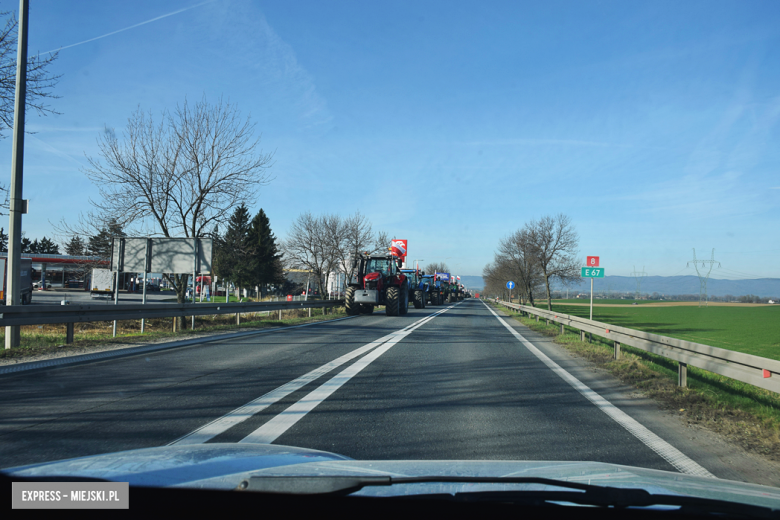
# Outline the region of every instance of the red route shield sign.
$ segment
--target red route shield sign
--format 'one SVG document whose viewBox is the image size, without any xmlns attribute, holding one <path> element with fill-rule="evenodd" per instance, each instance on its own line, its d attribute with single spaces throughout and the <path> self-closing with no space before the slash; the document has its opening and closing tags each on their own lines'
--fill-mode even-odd
<svg viewBox="0 0 780 520">
<path fill-rule="evenodd" d="M 597 256 L 588 256 L 586 257 L 587 261 L 587 267 L 599 267 L 599 257 Z"/>
</svg>

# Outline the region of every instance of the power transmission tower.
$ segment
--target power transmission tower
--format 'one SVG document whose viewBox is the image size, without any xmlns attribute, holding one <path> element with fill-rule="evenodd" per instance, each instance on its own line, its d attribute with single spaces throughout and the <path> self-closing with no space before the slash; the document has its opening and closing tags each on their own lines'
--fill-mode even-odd
<svg viewBox="0 0 780 520">
<path fill-rule="evenodd" d="M 693 263 L 700 281 L 700 294 L 699 307 L 707 306 L 708 299 L 707 292 L 707 282 L 712 269 L 713 265 L 717 263 L 719 268 L 721 267 L 721 263 L 714 260 L 714 248 L 712 249 L 711 260 L 696 260 L 695 247 L 693 250 L 693 260 L 688 262 L 687 266 Z M 702 274 L 706 268 L 706 275 Z M 699 265 L 700 263 L 702 270 L 700 272 Z"/>
<path fill-rule="evenodd" d="M 630 275 L 635 277 L 637 284 L 636 292 L 635 295 L 635 299 L 639 300 L 641 293 L 641 282 L 643 278 L 647 276 L 647 272 L 644 272 L 644 266 L 642 272 L 637 272 L 634 265 L 634 272 L 630 273 Z"/>
</svg>

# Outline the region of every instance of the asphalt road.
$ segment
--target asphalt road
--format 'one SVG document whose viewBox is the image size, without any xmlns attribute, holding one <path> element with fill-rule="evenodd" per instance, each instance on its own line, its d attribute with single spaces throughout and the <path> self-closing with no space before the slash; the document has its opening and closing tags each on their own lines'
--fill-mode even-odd
<svg viewBox="0 0 780 520">
<path fill-rule="evenodd" d="M 49 289 L 45 291 L 33 290 L 32 305 L 60 305 L 62 300 L 67 300 L 73 303 L 80 303 L 101 304 L 114 305 L 113 299 L 109 297 L 100 297 L 93 298 L 88 291 L 72 289 L 68 290 L 60 289 Z M 147 302 L 154 303 L 162 303 L 166 300 L 176 299 L 176 295 L 171 291 L 147 292 Z M 142 294 L 138 293 L 130 293 L 120 292 L 119 303 L 142 303 Z"/>
<path fill-rule="evenodd" d="M 80 365 L 0 376 L 0 468 L 53 460 L 178 443 L 227 442 L 267 442 L 332 451 L 356 459 L 454 459 L 598 461 L 745 480 L 688 431 L 676 425 L 657 408 L 511 319 L 504 320 L 478 300 L 467 300 L 458 304 L 413 310 L 405 317 L 363 316 Z"/>
</svg>

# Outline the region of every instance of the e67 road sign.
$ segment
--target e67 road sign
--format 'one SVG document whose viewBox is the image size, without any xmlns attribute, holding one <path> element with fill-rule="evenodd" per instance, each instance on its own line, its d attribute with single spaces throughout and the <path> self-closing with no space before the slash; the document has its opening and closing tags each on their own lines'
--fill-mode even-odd
<svg viewBox="0 0 780 520">
<path fill-rule="evenodd" d="M 603 278 L 605 272 L 604 268 L 599 268 L 581 267 L 581 277 L 586 278 L 584 277 L 591 278 Z"/>
</svg>

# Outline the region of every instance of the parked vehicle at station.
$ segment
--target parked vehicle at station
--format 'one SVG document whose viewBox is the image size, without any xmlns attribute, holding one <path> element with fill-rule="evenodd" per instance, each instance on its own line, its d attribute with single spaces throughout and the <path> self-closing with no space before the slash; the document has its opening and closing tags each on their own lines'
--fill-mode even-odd
<svg viewBox="0 0 780 520">
<path fill-rule="evenodd" d="M 21 258 L 21 279 L 20 302 L 23 305 L 31 304 L 32 299 L 33 286 L 32 277 L 32 260 L 28 258 Z M 8 285 L 7 268 L 8 260 L 4 258 L 0 260 L 0 270 L 2 273 L 2 277 L 0 280 L 0 304 L 6 305 L 6 296 L 5 292 Z"/>
<path fill-rule="evenodd" d="M 114 289 L 114 273 L 107 269 L 93 269 L 90 278 L 90 295 L 92 298 L 109 296 L 113 295 Z"/>
<path fill-rule="evenodd" d="M 385 305 L 387 316 L 397 316 L 407 314 L 409 301 L 409 281 L 406 275 L 399 270 L 397 257 L 391 254 L 383 255 L 374 255 L 362 254 L 353 261 L 354 273 L 346 291 L 345 306 L 348 315 L 371 314 L 376 306 Z"/>
</svg>

